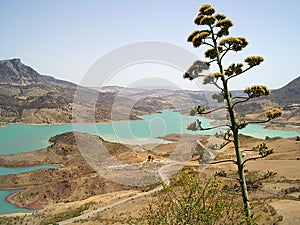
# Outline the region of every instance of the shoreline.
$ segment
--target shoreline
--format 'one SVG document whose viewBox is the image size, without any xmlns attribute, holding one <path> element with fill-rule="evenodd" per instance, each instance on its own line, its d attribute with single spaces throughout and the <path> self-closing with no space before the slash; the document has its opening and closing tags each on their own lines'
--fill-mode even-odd
<svg viewBox="0 0 300 225">
<path fill-rule="evenodd" d="M 295 125 L 293 125 L 286 123 L 288 124 L 281 124 L 283 125 L 285 126 L 281 126 L 279 124 L 279 126 L 275 124 L 268 124 L 264 126 L 264 129 L 275 130 L 290 131 L 295 131 L 299 133 L 300 136 L 300 126 L 298 125 L 299 126 Z M 289 126 L 286 126 L 284 125 L 288 125 Z"/>
<path fill-rule="evenodd" d="M 51 164 L 47 163 L 43 164 L 35 164 L 17 165 L 13 167 L 11 167 L 4 165 L 0 163 L 0 167 L 4 168 L 8 168 L 12 169 L 17 168 L 35 167 L 44 166 L 48 165 L 49 166 L 59 166 L 59 168 L 63 168 L 65 166 L 62 164 Z M 19 153 L 11 154 L 12 155 L 22 154 L 24 152 Z M 52 168 L 40 168 L 43 169 L 54 169 Z M 35 150 L 31 152 L 38 151 L 39 151 L 39 150 Z M 0 156 L 3 155 L 7 155 L 5 154 L 0 154 Z M 27 171 L 30 172 L 32 171 Z M 5 174 L 8 175 L 10 174 Z M 1 186 L 0 189 L 1 191 Z"/>
<path fill-rule="evenodd" d="M 13 197 L 18 194 L 23 190 L 21 188 L 21 191 L 9 194 L 10 195 L 6 196 L 5 201 L 12 205 L 13 205 L 18 208 L 23 209 L 25 209 L 35 211 L 42 208 L 41 207 L 41 206 L 37 204 L 36 206 L 34 205 L 30 206 L 29 204 L 29 206 L 25 206 L 21 203 L 16 202 L 12 200 Z"/>
<path fill-rule="evenodd" d="M 101 122 L 89 123 L 71 123 L 73 122 L 67 123 L 9 123 L 4 125 L 0 125 L 0 128 L 4 128 L 11 125 L 20 125 L 39 126 L 46 126 L 65 125 L 73 125 L 71 124 L 77 125 L 81 125 L 88 124 L 86 125 L 96 124 L 94 125 L 102 124 L 106 124 L 115 122 L 134 121 L 138 121 L 136 120 L 122 120 L 114 121 L 110 120 L 112 121 Z M 284 123 L 279 125 L 283 125 L 284 126 L 279 126 L 274 124 L 270 124 L 260 125 L 263 126 L 263 129 L 269 129 L 287 131 L 297 131 L 299 134 L 300 136 L 299 125 L 292 125 L 289 123 Z M 251 124 L 251 121 L 249 121 L 249 124 Z M 142 117 L 141 120 L 143 120 Z M 150 113 L 149 115 L 151 115 Z M 286 126 L 287 125 L 289 126 Z"/>
<path fill-rule="evenodd" d="M 13 193 L 12 193 L 7 196 L 6 195 L 5 201 L 10 204 L 18 208 L 23 209 L 35 211 L 41 209 L 41 205 L 37 204 L 33 204 L 25 206 L 23 205 L 25 204 L 19 203 L 14 201 L 13 198 L 15 196 L 27 188 L 29 188 L 27 187 L 25 188 L 17 188 L 5 189 L 8 190 L 20 190 L 20 191 Z M 9 215 L 8 213 L 7 215 Z"/>
<path fill-rule="evenodd" d="M 60 123 L 35 123 L 17 122 L 12 122 L 14 123 L 8 122 L 2 122 L 2 125 L 0 122 L 0 128 L 5 127 L 11 125 L 29 125 L 38 126 L 51 125 L 55 125 L 74 124 L 103 124 L 115 122 L 134 121 L 143 120 L 142 116 L 146 116 L 154 114 L 160 114 L 165 110 L 160 110 L 152 113 L 150 112 L 143 114 L 134 116 L 137 118 L 133 119 L 129 119 L 129 118 L 125 120 L 108 120 L 97 122 L 74 122 L 72 121 Z M 176 112 L 178 112 L 171 109 L 164 109 Z M 183 115 L 182 113 L 181 115 Z"/>
<path fill-rule="evenodd" d="M 164 111 L 168 111 L 177 112 L 182 116 L 188 116 L 185 114 L 180 113 L 180 111 L 172 109 L 164 109 L 166 110 L 160 110 L 153 113 L 148 113 L 140 115 L 137 115 L 135 119 L 117 120 L 109 120 L 98 122 L 74 122 L 74 121 L 54 123 L 32 123 L 20 122 L 22 121 L 12 123 L 6 122 L 2 124 L 0 124 L 0 128 L 3 128 L 10 125 L 21 125 L 42 126 L 63 125 L 83 125 L 85 124 L 90 125 L 94 124 L 96 125 L 101 124 L 105 124 L 117 122 L 124 122 L 129 121 L 127 122 L 133 121 L 144 120 L 143 116 L 147 116 L 157 114 L 162 114 L 163 112 Z M 278 122 L 274 121 L 271 123 L 261 124 L 262 127 L 263 125 L 263 129 L 269 129 L 287 131 L 298 131 L 299 135 L 300 135 L 299 127 L 300 129 L 300 123 L 290 122 L 291 123 Z M 251 124 L 252 119 L 248 119 L 249 124 Z M 214 121 L 215 120 L 210 121 L 213 123 Z M 220 122 L 223 120 L 217 120 Z M 206 118 L 204 115 L 202 116 Z"/>
<path fill-rule="evenodd" d="M 77 123 L 70 121 L 71 122 L 55 123 L 28 123 L 20 122 L 10 123 L 8 122 L 0 125 L 0 128 L 5 127 L 11 125 L 24 125 L 41 126 L 45 126 L 50 125 L 48 126 L 55 125 L 60 125 L 77 124 L 105 124 L 115 122 L 133 121 L 143 120 L 143 119 L 139 117 L 143 116 L 152 115 L 150 114 L 144 114 L 146 115 L 141 115 L 137 117 L 137 119 L 130 120 L 132 119 L 124 120 L 110 120 L 99 122 L 75 122 Z M 157 113 L 152 113 L 155 114 L 159 114 L 159 112 L 155 112 Z"/>
</svg>

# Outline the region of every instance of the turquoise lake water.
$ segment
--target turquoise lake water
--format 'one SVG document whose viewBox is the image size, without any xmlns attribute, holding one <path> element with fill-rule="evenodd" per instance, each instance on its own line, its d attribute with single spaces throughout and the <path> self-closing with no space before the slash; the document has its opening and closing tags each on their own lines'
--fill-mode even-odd
<svg viewBox="0 0 300 225">
<path fill-rule="evenodd" d="M 22 208 L 19 208 L 9 203 L 5 200 L 8 195 L 21 191 L 19 190 L 0 190 L 0 214 L 18 213 L 22 212 L 23 213 L 31 213 L 37 210 L 30 210 Z M 41 166 L 24 167 L 16 168 L 12 168 L 0 167 L 0 175 L 13 174 L 18 174 L 27 172 L 35 170 L 51 168 L 58 168 L 61 166 L 47 165 L 39 165 Z"/>
<path fill-rule="evenodd" d="M 5 200 L 8 195 L 21 191 L 19 190 L 1 190 L 0 193 L 0 214 L 20 213 L 31 213 L 36 211 L 34 210 L 30 210 L 23 208 L 19 208 L 11 204 L 10 204 Z"/>
<path fill-rule="evenodd" d="M 59 168 L 62 166 L 48 165 L 47 164 L 45 165 L 34 166 L 28 167 L 20 167 L 12 168 L 0 167 L 0 176 L 8 174 L 18 174 L 27 172 L 35 170 L 51 168 Z"/>
<path fill-rule="evenodd" d="M 12 154 L 31 151 L 43 148 L 49 146 L 49 138 L 56 135 L 71 131 L 77 131 L 86 132 L 92 134 L 99 135 L 107 141 L 120 142 L 128 144 L 160 143 L 164 140 L 157 138 L 168 134 L 177 133 L 194 133 L 185 129 L 187 124 L 195 120 L 195 118 L 187 116 L 183 116 L 176 112 L 168 111 L 163 111 L 162 113 L 149 115 L 140 117 L 144 120 L 115 122 L 111 123 L 95 124 L 71 124 L 49 125 L 33 125 L 15 124 L 0 128 L 0 154 Z M 203 117 L 203 125 L 207 126 L 210 121 Z M 214 131 L 207 131 L 200 134 L 210 134 Z"/>
<path fill-rule="evenodd" d="M 31 125 L 15 124 L 0 128 L 0 154 L 12 154 L 31 151 L 43 148 L 49 146 L 49 138 L 56 135 L 71 131 L 77 131 L 86 132 L 92 134 L 99 135 L 107 141 L 120 142 L 128 144 L 159 143 L 163 143 L 163 140 L 157 138 L 168 134 L 177 133 L 181 134 L 186 133 L 195 134 L 195 132 L 186 130 L 186 126 L 189 122 L 193 122 L 197 117 L 183 116 L 176 112 L 168 111 L 163 111 L 162 113 L 143 116 L 140 117 L 144 120 L 132 121 L 127 121 L 98 124 L 72 124 L 50 125 Z M 264 129 L 263 125 L 249 125 L 240 132 L 243 134 L 259 138 L 272 137 L 282 137 L 286 138 L 298 136 L 300 133 L 296 131 L 274 130 Z M 197 133 L 205 135 L 215 134 L 214 130 L 209 131 L 197 131 Z M 210 120 L 202 117 L 200 117 L 204 127 L 209 125 Z"/>
<path fill-rule="evenodd" d="M 209 126 L 210 120 L 202 117 L 198 117 L 183 116 L 176 112 L 166 110 L 161 113 L 143 116 L 140 117 L 144 120 L 130 121 L 126 121 L 98 124 L 72 124 L 50 125 L 31 125 L 15 124 L 0 128 L 0 154 L 13 154 L 23 152 L 27 152 L 43 148 L 49 146 L 49 138 L 56 135 L 71 131 L 78 131 L 98 135 L 108 141 L 119 142 L 129 144 L 160 143 L 165 143 L 165 141 L 157 137 L 159 137 L 174 133 L 181 134 L 187 133 L 192 134 L 196 132 L 186 130 L 186 125 L 191 122 L 195 121 L 197 117 L 201 119 L 203 127 Z M 300 132 L 294 131 L 272 130 L 266 129 L 261 125 L 249 125 L 240 133 L 258 138 L 273 137 L 282 137 L 286 138 L 300 136 Z M 0 214 L 6 213 L 23 212 L 28 212 L 28 210 L 16 208 L 5 201 L 5 197 L 13 191 L 0 191 Z M 39 167 L 19 168 L 0 168 L 0 175 L 12 173 L 20 173 L 30 171 L 36 169 L 40 169 Z M 206 135 L 211 135 L 215 133 L 215 129 L 208 131 L 198 131 L 195 133 Z M 5 208 L 6 212 L 1 211 Z"/>
</svg>

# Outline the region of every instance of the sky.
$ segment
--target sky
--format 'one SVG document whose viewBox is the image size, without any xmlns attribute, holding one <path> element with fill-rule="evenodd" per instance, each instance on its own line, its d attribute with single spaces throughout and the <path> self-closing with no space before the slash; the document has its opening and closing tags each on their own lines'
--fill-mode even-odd
<svg viewBox="0 0 300 225">
<path fill-rule="evenodd" d="M 250 1 L 232 0 L 223 1 L 219 0 L 202 1 L 196 0 L 99 0 L 0 0 L 0 18 L 1 24 L 0 47 L 0 60 L 14 58 L 20 58 L 22 62 L 30 66 L 42 74 L 81 84 L 91 67 L 110 53 L 117 55 L 120 48 L 137 43 L 145 43 L 153 41 L 172 45 L 198 57 L 204 61 L 204 48 L 193 48 L 186 40 L 190 33 L 198 28 L 193 22 L 201 5 L 205 3 L 211 4 L 218 13 L 222 13 L 232 20 L 234 25 L 231 29 L 231 36 L 245 36 L 250 43 L 243 52 L 231 54 L 225 62 L 229 65 L 233 62 L 242 62 L 247 55 L 262 55 L 265 60 L 262 65 L 233 80 L 231 84 L 231 89 L 242 89 L 253 84 L 263 84 L 273 89 L 281 87 L 300 75 L 299 67 L 300 59 L 300 46 L 298 40 L 300 36 L 300 0 L 254 0 Z M 115 85 L 130 86 L 135 83 L 144 84 L 153 81 L 157 84 L 164 80 L 166 84 L 173 83 L 185 89 L 196 89 L 197 87 L 189 81 L 182 79 L 183 70 L 188 68 L 177 68 L 166 63 L 142 62 L 132 62 L 127 65 L 123 65 L 112 75 L 98 70 L 98 76 L 110 77 L 103 83 L 91 83 L 92 86 L 107 85 Z M 112 58 L 118 61 L 120 57 Z M 209 72 L 214 72 L 214 68 Z"/>
</svg>

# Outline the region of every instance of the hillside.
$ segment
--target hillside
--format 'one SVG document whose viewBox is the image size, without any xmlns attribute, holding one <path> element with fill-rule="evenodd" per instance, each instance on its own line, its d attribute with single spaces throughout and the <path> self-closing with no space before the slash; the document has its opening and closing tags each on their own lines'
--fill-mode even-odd
<svg viewBox="0 0 300 225">
<path fill-rule="evenodd" d="M 256 121 L 265 119 L 264 115 L 265 111 L 275 107 L 283 109 L 283 113 L 281 117 L 267 124 L 267 127 L 281 129 L 296 129 L 296 130 L 300 128 L 300 102 L 299 98 L 300 92 L 300 76 L 281 88 L 276 90 L 272 90 L 270 96 L 263 97 L 256 99 L 252 99 L 249 101 L 236 107 L 236 110 L 240 117 L 243 119 L 251 121 L 252 120 Z"/>
<path fill-rule="evenodd" d="M 288 83 L 288 84 L 281 88 L 273 91 L 270 97 L 271 99 L 277 103 L 282 106 L 285 106 L 293 104 L 300 104 L 300 75 L 299 77 Z"/>
<path fill-rule="evenodd" d="M 100 92 L 79 86 L 70 82 L 56 79 L 54 77 L 42 75 L 30 67 L 23 64 L 20 59 L 12 59 L 10 60 L 4 60 L 0 61 L 0 124 L 15 123 L 68 123 L 73 122 L 89 122 L 90 117 L 95 118 L 95 122 L 106 122 L 112 120 L 111 111 L 117 94 L 113 92 Z M 114 109 L 119 119 L 137 119 L 137 115 L 141 115 L 156 112 L 156 110 L 163 109 L 171 107 L 169 103 L 160 102 L 159 99 L 153 98 L 150 104 L 145 105 L 145 102 L 136 103 L 129 98 L 121 97 L 119 105 L 115 105 Z M 77 91 L 81 94 L 80 98 L 76 97 L 74 102 L 74 97 Z M 73 108 L 77 108 L 75 118 L 73 115 Z M 91 104 L 91 99 L 97 99 Z M 130 115 L 122 113 L 128 111 Z M 128 106 L 133 106 L 133 108 L 128 109 Z"/>
<path fill-rule="evenodd" d="M 12 123 L 16 122 L 29 123 L 48 123 L 69 122 L 72 118 L 71 108 L 72 106 L 73 98 L 77 85 L 67 82 L 59 80 L 49 76 L 43 76 L 30 67 L 23 64 L 20 59 L 12 59 L 0 61 L 0 116 L 0 122 L 5 123 Z"/>
<path fill-rule="evenodd" d="M 135 102 L 135 106 L 139 105 L 148 106 L 152 106 L 153 110 L 170 109 L 175 109 L 180 111 L 184 113 L 189 113 L 190 109 L 197 105 L 201 105 L 216 104 L 211 99 L 211 93 L 207 92 L 199 91 L 193 91 L 178 89 L 179 90 L 161 89 L 153 89 L 129 88 L 124 88 L 116 86 L 108 86 L 100 88 L 95 88 L 101 93 L 114 93 L 120 97 L 126 97 L 133 100 Z"/>
</svg>

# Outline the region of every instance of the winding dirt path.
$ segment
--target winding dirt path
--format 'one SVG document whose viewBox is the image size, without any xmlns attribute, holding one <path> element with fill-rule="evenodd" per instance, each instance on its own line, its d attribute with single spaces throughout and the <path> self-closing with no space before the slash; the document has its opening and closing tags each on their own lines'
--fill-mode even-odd
<svg viewBox="0 0 300 225">
<path fill-rule="evenodd" d="M 58 222 L 59 225 L 64 225 L 72 223 L 81 220 L 86 219 L 104 211 L 105 211 L 114 207 L 125 203 L 132 200 L 146 196 L 150 195 L 163 189 L 163 185 L 160 185 L 155 188 L 149 191 L 138 194 L 135 196 L 130 197 L 104 207 L 102 207 L 87 213 L 81 215 L 64 221 Z M 167 185 L 171 184 L 170 183 L 167 173 L 167 168 L 176 165 L 180 165 L 185 164 L 185 163 L 174 161 L 167 161 L 168 164 L 161 167 L 158 172 L 160 176 L 162 181 Z"/>
</svg>

